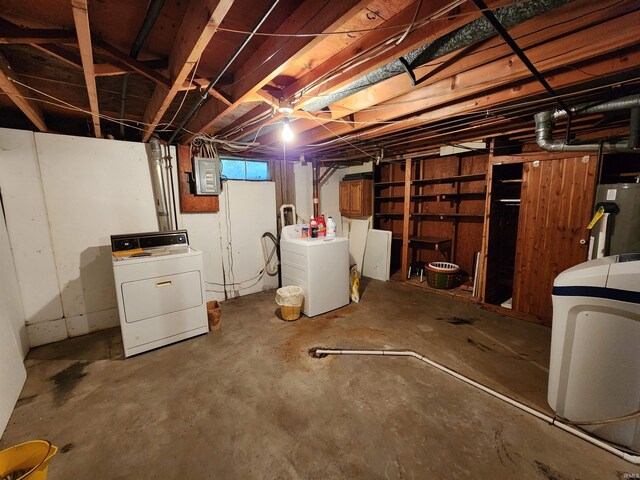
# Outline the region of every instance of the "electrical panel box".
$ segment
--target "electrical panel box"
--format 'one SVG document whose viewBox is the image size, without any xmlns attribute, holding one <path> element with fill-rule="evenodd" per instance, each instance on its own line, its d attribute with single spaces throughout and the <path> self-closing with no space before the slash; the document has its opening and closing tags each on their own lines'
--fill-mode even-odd
<svg viewBox="0 0 640 480">
<path fill-rule="evenodd" d="M 194 157 L 194 172 L 196 187 L 196 195 L 219 195 L 221 192 L 221 167 L 219 158 L 212 158 Z"/>
</svg>

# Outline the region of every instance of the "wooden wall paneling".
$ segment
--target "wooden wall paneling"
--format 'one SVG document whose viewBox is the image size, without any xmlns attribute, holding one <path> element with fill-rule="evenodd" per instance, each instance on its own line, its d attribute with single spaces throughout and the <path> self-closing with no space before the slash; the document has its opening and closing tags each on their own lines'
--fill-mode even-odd
<svg viewBox="0 0 640 480">
<path fill-rule="evenodd" d="M 412 161 L 409 157 L 405 162 L 405 176 L 403 214 L 402 250 L 402 278 L 406 279 L 408 274 L 409 262 L 409 232 L 411 208 L 411 190 L 412 168 Z"/>
<path fill-rule="evenodd" d="M 180 211 L 183 213 L 207 213 L 219 211 L 219 200 L 218 196 L 198 196 L 190 193 L 188 177 L 193 174 L 192 170 L 191 155 L 191 148 L 187 145 L 178 145 L 177 153 L 178 159 L 178 182 L 180 201 Z"/>
<path fill-rule="evenodd" d="M 580 240 L 589 238 L 586 228 L 591 216 L 596 165 L 595 156 L 580 156 L 533 163 L 523 164 L 523 180 L 516 255 L 513 305 L 516 310 L 539 317 L 544 324 L 550 325 L 552 312 L 551 295 L 553 281 L 560 272 L 586 260 L 588 242 L 581 246 Z"/>
</svg>

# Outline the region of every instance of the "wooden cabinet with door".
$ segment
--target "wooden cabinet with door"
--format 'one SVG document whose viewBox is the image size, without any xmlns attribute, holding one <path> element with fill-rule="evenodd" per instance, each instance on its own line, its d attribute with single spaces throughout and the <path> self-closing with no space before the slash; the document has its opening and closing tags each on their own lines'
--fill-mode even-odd
<svg viewBox="0 0 640 480">
<path fill-rule="evenodd" d="M 490 174 L 492 187 L 489 194 L 484 252 L 484 274 L 481 301 L 498 306 L 511 303 L 512 313 L 523 318 L 551 326 L 552 312 L 551 295 L 555 278 L 562 271 L 587 260 L 589 236 L 587 226 L 591 218 L 597 163 L 595 155 L 534 153 L 510 156 L 493 157 Z"/>
<path fill-rule="evenodd" d="M 513 305 L 514 310 L 539 317 L 545 324 L 551 325 L 552 310 L 551 293 L 555 277 L 564 270 L 587 260 L 589 235 L 587 227 L 591 218 L 597 160 L 594 155 L 581 155 L 575 157 L 524 163 L 523 170 L 520 213 L 518 224 L 518 239 L 516 248 Z"/>
<path fill-rule="evenodd" d="M 341 181 L 339 185 L 339 204 L 340 212 L 343 216 L 352 217 L 367 217 L 372 215 L 372 206 L 373 200 L 372 196 L 373 190 L 373 181 L 370 179 L 359 179 L 355 180 Z"/>
</svg>

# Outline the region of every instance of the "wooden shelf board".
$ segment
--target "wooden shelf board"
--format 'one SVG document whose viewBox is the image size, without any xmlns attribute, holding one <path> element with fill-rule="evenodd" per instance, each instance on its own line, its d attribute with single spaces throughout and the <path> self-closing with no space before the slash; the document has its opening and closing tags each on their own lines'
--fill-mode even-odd
<svg viewBox="0 0 640 480">
<path fill-rule="evenodd" d="M 376 213 L 375 216 L 380 217 L 402 217 L 403 215 L 403 213 Z"/>
<path fill-rule="evenodd" d="M 404 200 L 404 196 L 378 196 L 374 197 L 375 200 L 379 200 L 398 201 L 402 201 Z"/>
<path fill-rule="evenodd" d="M 428 184 L 451 183 L 469 181 L 486 180 L 486 174 L 482 174 L 472 174 L 462 175 L 432 179 L 417 179 L 412 181 L 413 184 Z"/>
<path fill-rule="evenodd" d="M 453 242 L 448 238 L 435 237 L 425 236 L 415 236 L 409 238 L 409 241 L 419 243 L 430 244 L 439 248 L 442 245 Z"/>
<path fill-rule="evenodd" d="M 484 199 L 486 196 L 486 192 L 468 192 L 464 193 L 442 193 L 434 194 L 412 195 L 410 199 L 423 199 L 432 198 L 437 199 L 437 197 L 444 197 L 441 199 L 446 201 L 449 198 L 479 197 Z"/>
<path fill-rule="evenodd" d="M 376 186 L 402 186 L 404 185 L 404 181 L 391 181 L 389 182 L 377 182 L 373 184 Z"/>
<path fill-rule="evenodd" d="M 474 214 L 454 213 L 412 213 L 411 216 L 437 217 L 460 217 L 479 218 L 483 218 L 485 214 Z"/>
</svg>

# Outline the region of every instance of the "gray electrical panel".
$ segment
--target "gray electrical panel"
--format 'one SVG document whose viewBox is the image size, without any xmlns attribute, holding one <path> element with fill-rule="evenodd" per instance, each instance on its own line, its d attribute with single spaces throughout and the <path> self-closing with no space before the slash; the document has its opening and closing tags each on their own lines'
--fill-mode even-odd
<svg viewBox="0 0 640 480">
<path fill-rule="evenodd" d="M 194 172 L 197 195 L 219 195 L 221 192 L 221 173 L 220 158 L 212 158 L 194 157 Z"/>
</svg>

